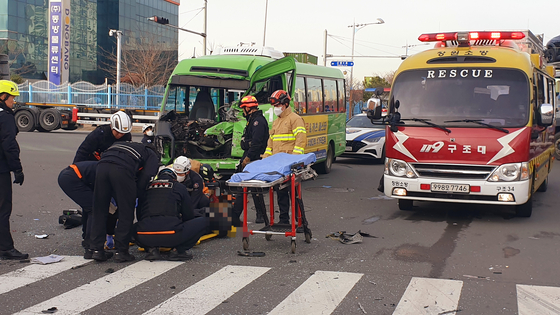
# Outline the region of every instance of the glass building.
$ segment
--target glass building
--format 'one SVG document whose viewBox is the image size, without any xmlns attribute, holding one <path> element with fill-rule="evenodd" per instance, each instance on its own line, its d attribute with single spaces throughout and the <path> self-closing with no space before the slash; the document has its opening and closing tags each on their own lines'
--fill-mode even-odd
<svg viewBox="0 0 560 315">
<path fill-rule="evenodd" d="M 122 30 L 122 49 L 126 50 L 146 44 L 157 45 L 162 51 L 175 56 L 176 61 L 178 35 L 176 29 L 146 20 L 153 15 L 168 18 L 171 25 L 177 25 L 179 0 L 70 0 L 71 19 L 70 24 L 70 69 L 69 82 L 86 81 L 96 84 L 103 83 L 109 75 L 105 71 L 115 59 L 109 55 L 116 55 L 116 37 L 109 37 L 109 29 Z M 0 54 L 9 54 L 12 73 L 20 74 L 24 79 L 45 79 L 48 68 L 49 48 L 48 35 L 49 27 L 48 14 L 49 0 L 0 0 Z"/>
</svg>

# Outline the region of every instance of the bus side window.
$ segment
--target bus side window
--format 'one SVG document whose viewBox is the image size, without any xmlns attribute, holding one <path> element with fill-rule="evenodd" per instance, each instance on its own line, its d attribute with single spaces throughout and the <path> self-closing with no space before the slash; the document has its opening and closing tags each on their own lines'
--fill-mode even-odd
<svg viewBox="0 0 560 315">
<path fill-rule="evenodd" d="M 337 108 L 337 97 L 336 82 L 337 81 L 333 80 L 324 79 L 323 81 L 324 89 L 324 100 L 325 104 L 324 111 L 327 112 L 334 112 L 338 111 Z"/>
<path fill-rule="evenodd" d="M 337 88 L 338 94 L 337 92 L 338 106 L 338 111 L 341 112 L 345 112 L 346 110 L 345 97 L 345 89 L 344 80 L 337 80 Z"/>
<path fill-rule="evenodd" d="M 306 96 L 305 81 L 304 77 L 298 76 L 296 78 L 296 84 L 294 94 L 294 105 L 295 109 L 298 114 L 303 114 L 307 113 L 307 103 Z"/>
<path fill-rule="evenodd" d="M 319 113 L 323 112 L 323 100 L 322 95 L 323 95 L 321 79 L 313 78 L 307 78 L 308 104 L 308 114 L 312 114 Z"/>
</svg>

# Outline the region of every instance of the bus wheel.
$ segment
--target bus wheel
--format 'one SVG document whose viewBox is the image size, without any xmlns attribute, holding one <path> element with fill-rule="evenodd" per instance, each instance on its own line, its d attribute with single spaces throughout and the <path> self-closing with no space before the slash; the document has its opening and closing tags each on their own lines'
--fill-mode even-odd
<svg viewBox="0 0 560 315">
<path fill-rule="evenodd" d="M 413 200 L 405 199 L 399 199 L 397 200 L 399 209 L 403 211 L 411 211 L 413 208 Z"/>
<path fill-rule="evenodd" d="M 328 148 L 327 152 L 327 156 L 325 161 L 320 163 L 316 165 L 316 169 L 319 173 L 323 174 L 327 174 L 330 173 L 334 159 L 334 149 L 332 143 Z"/>
<path fill-rule="evenodd" d="M 515 210 L 516 216 L 521 217 L 530 217 L 532 214 L 532 208 L 533 204 L 532 201 L 532 195 L 525 204 L 515 206 Z"/>
<path fill-rule="evenodd" d="M 60 118 L 60 114 L 57 109 L 50 108 L 42 111 L 39 117 L 39 121 L 42 128 L 46 131 L 51 131 L 57 129 L 60 124 L 61 116 Z"/>
<path fill-rule="evenodd" d="M 548 188 L 548 183 L 549 179 L 548 176 L 547 176 L 543 183 L 541 185 L 537 190 L 539 192 L 546 192 Z"/>
<path fill-rule="evenodd" d="M 19 131 L 24 132 L 30 132 L 34 131 L 35 127 L 34 119 L 32 113 L 26 110 L 20 110 L 22 111 L 18 111 L 15 115 L 16 126 L 17 126 Z"/>
<path fill-rule="evenodd" d="M 560 132 L 555 135 L 555 158 L 558 160 L 560 160 Z"/>
</svg>

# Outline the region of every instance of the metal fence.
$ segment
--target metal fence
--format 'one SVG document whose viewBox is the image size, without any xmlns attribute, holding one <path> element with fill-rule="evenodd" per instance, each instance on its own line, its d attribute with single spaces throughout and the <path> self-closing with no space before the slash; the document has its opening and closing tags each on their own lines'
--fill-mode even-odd
<svg viewBox="0 0 560 315">
<path fill-rule="evenodd" d="M 18 102 L 27 103 L 69 104 L 75 105 L 102 108 L 134 109 L 159 110 L 161 105 L 165 90 L 165 86 L 161 85 L 149 87 L 135 87 L 127 83 L 121 83 L 120 87 L 120 91 L 116 92 L 116 85 L 96 85 L 82 81 L 71 84 L 65 83 L 61 85 L 56 85 L 48 81 L 38 81 L 33 83 L 26 82 L 19 85 L 20 95 L 17 99 Z"/>
</svg>

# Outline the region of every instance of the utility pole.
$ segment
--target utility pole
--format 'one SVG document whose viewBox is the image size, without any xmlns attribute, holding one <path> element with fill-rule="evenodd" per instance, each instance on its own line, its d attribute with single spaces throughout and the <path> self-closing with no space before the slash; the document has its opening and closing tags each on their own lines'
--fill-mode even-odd
<svg viewBox="0 0 560 315">
<path fill-rule="evenodd" d="M 121 43 L 122 31 L 111 29 L 109 32 L 109 36 L 113 36 L 117 38 L 117 63 L 116 84 L 116 100 L 115 105 L 119 105 L 120 84 L 120 80 L 121 74 L 120 76 L 121 66 Z"/>
<path fill-rule="evenodd" d="M 268 0 L 266 0 L 265 13 L 264 28 L 263 43 L 263 47 L 265 47 L 266 37 L 267 18 L 268 4 Z"/>
<path fill-rule="evenodd" d="M 203 40 L 203 55 L 205 55 L 207 54 L 206 50 L 207 44 L 207 0 L 203 0 L 205 1 L 204 10 L 205 11 L 204 16 L 204 30 L 203 35 L 204 33 Z"/>
<path fill-rule="evenodd" d="M 323 65 L 326 66 L 327 52 L 327 39 L 328 33 L 327 35 L 327 31 L 325 28 L 324 35 L 324 56 Z"/>
</svg>

